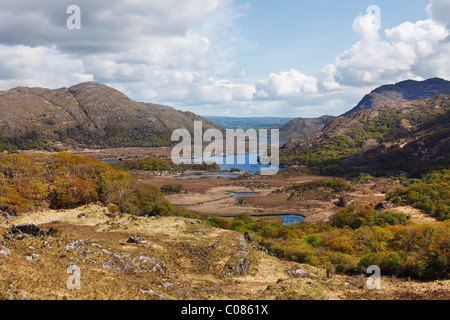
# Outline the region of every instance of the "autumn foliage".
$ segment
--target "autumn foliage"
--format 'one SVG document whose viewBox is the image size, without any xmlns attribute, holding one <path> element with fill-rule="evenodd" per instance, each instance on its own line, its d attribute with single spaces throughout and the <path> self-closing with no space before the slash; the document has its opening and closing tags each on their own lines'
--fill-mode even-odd
<svg viewBox="0 0 450 320">
<path fill-rule="evenodd" d="M 161 192 L 155 188 L 132 179 L 128 173 L 114 168 L 104 163 L 90 158 L 77 156 L 63 152 L 46 156 L 42 154 L 36 155 L 8 154 L 0 155 L 0 210 L 12 213 L 21 213 L 37 207 L 49 207 L 53 209 L 68 209 L 92 203 L 99 203 L 105 205 L 114 205 L 122 212 L 140 215 L 163 215 L 171 213 L 174 209 L 164 198 Z"/>
</svg>

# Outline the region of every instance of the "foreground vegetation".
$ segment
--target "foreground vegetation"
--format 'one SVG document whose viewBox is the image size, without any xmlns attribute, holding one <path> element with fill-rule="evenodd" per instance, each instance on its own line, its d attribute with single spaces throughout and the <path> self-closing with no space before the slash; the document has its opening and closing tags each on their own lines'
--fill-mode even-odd
<svg viewBox="0 0 450 320">
<path fill-rule="evenodd" d="M 446 221 L 429 224 L 412 224 L 405 214 L 387 211 L 379 211 L 366 204 L 353 204 L 339 211 L 328 224 L 320 226 L 302 222 L 292 226 L 284 226 L 280 223 L 257 220 L 247 215 L 241 215 L 232 220 L 209 216 L 208 221 L 213 226 L 241 232 L 279 258 L 326 268 L 330 273 L 337 272 L 356 274 L 363 272 L 370 265 L 379 265 L 385 274 L 422 279 L 435 279 L 447 276 L 450 271 L 450 223 L 448 219 L 449 197 L 449 170 L 444 170 L 415 179 L 401 179 L 403 187 L 385 195 L 394 203 L 409 204 Z M 28 211 L 48 208 L 57 209 L 69 209 L 92 203 L 97 203 L 108 207 L 111 212 L 120 212 L 139 216 L 174 215 L 197 218 L 196 214 L 173 206 L 164 197 L 163 193 L 184 193 L 183 185 L 166 185 L 159 189 L 133 179 L 128 173 L 91 158 L 80 157 L 65 152 L 49 155 L 0 155 L 0 210 L 13 215 Z M 343 179 L 323 179 L 293 186 L 288 190 L 302 193 L 315 188 L 327 188 L 339 192 L 353 191 L 353 186 Z M 160 160 L 147 160 L 143 163 L 167 169 Z M 134 161 L 133 165 L 142 164 Z"/>
<path fill-rule="evenodd" d="M 209 219 L 210 224 L 227 229 L 241 232 L 252 238 L 260 245 L 279 258 L 326 268 L 329 273 L 339 272 L 350 274 L 366 273 L 367 266 L 378 265 L 381 269 L 384 275 L 395 275 L 401 277 L 410 277 L 418 279 L 435 279 L 447 276 L 450 271 L 450 254 L 448 249 L 450 245 L 450 221 L 430 224 L 406 224 L 407 218 L 402 214 L 376 211 L 370 207 L 356 205 L 345 209 L 338 213 L 332 225 L 318 226 L 304 222 L 291 226 L 284 226 L 279 223 L 256 220 L 247 215 L 242 215 L 232 220 L 214 217 Z"/>
<path fill-rule="evenodd" d="M 92 203 L 98 203 L 109 207 L 112 211 L 140 215 L 166 215 L 180 213 L 163 196 L 161 191 L 151 186 L 137 181 L 124 171 L 116 169 L 102 162 L 89 158 L 77 156 L 65 152 L 49 155 L 30 155 L 14 154 L 0 155 L 0 210 L 12 214 L 16 214 L 40 208 L 65 209 L 73 208 Z"/>
</svg>

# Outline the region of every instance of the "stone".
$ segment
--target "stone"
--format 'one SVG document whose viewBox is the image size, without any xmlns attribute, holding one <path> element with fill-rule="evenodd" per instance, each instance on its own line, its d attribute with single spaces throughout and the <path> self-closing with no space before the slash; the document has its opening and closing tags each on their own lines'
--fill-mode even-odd
<svg viewBox="0 0 450 320">
<path fill-rule="evenodd" d="M 140 289 L 139 293 L 144 294 L 148 294 L 152 296 L 156 296 L 158 299 L 159 300 L 167 300 L 164 296 L 157 293 L 151 289 L 147 290 Z"/>
<path fill-rule="evenodd" d="M 7 256 L 11 254 L 11 250 L 8 248 L 4 246 L 1 246 L 0 249 L 0 255 L 4 255 Z"/>
<path fill-rule="evenodd" d="M 145 243 L 146 241 L 143 237 L 139 236 L 131 236 L 127 241 L 127 243 L 132 243 L 136 244 Z"/>
<path fill-rule="evenodd" d="M 297 269 L 295 270 L 291 270 L 287 271 L 287 273 L 290 277 L 295 278 L 311 278 L 311 277 L 307 272 L 302 269 Z"/>
<path fill-rule="evenodd" d="M 390 202 L 380 202 L 382 203 L 378 203 L 375 207 L 375 210 L 379 210 L 377 211 L 389 209 L 393 207 L 393 204 Z"/>
<path fill-rule="evenodd" d="M 20 234 L 16 236 L 12 239 L 17 240 L 22 240 L 26 238 L 26 235 L 24 234 Z"/>
<path fill-rule="evenodd" d="M 46 235 L 45 231 L 41 230 L 39 226 L 34 223 L 25 223 L 16 226 L 12 229 L 13 233 L 22 233 L 31 235 L 35 237 L 39 237 L 44 236 Z"/>
<path fill-rule="evenodd" d="M 29 256 L 26 256 L 26 259 L 30 261 L 36 259 L 38 256 L 39 258 L 39 255 L 35 253 L 33 253 Z"/>
</svg>

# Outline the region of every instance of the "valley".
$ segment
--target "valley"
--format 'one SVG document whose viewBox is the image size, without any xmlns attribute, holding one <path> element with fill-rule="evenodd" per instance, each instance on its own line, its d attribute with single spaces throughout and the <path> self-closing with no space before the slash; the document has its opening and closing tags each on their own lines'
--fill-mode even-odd
<svg viewBox="0 0 450 320">
<path fill-rule="evenodd" d="M 374 91 L 362 101 L 382 101 L 382 105 L 361 104 L 347 115 L 314 119 L 297 118 L 277 127 L 287 140 L 281 147 L 281 167 L 275 175 L 261 175 L 261 164 L 219 165 L 214 163 L 176 164 L 171 159 L 172 144 L 163 139 L 177 125 L 192 133 L 194 121 L 202 121 L 202 117 L 161 106 L 133 102 L 119 92 L 95 82 L 56 91 L 34 88 L 18 88 L 0 94 L 0 106 L 9 110 L 7 105 L 24 97 L 38 103 L 56 119 L 62 116 L 56 102 L 64 97 L 73 104 L 64 105 L 64 129 L 34 113 L 24 120 L 12 113 L 2 114 L 0 169 L 0 299 L 191 300 L 448 300 L 450 296 L 449 263 L 450 233 L 448 112 L 450 97 L 442 94 L 408 101 L 404 83 Z M 372 290 L 366 285 L 369 265 L 381 268 L 382 290 Z M 67 286 L 68 268 L 80 269 L 81 287 L 74 291 Z M 412 84 L 429 88 L 443 83 L 436 80 Z M 211 121 L 203 129 L 214 128 L 223 133 L 224 128 Z M 41 130 L 43 135 L 28 135 L 27 129 Z M 129 105 L 127 116 L 123 118 L 120 111 Z M 114 123 L 119 126 L 111 132 L 107 123 Z M 144 119 L 139 114 L 142 110 L 151 115 Z M 7 131 L 7 124 L 15 126 L 16 131 Z M 275 119 L 261 119 L 260 126 Z M 391 93 L 398 87 L 403 96 Z M 61 134 L 66 128 L 71 135 Z M 288 222 L 289 217 L 299 219 Z"/>
</svg>

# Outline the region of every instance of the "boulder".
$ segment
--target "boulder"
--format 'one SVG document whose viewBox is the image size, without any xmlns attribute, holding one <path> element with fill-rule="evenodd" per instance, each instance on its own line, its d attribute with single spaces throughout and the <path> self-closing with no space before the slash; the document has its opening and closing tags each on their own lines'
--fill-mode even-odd
<svg viewBox="0 0 450 320">
<path fill-rule="evenodd" d="M 37 237 L 45 236 L 46 235 L 45 231 L 41 230 L 39 226 L 33 223 L 24 223 L 26 224 L 21 224 L 14 227 L 13 226 L 12 232 L 15 233 L 20 233 L 32 235 L 32 236 Z"/>
<path fill-rule="evenodd" d="M 287 273 L 290 277 L 295 278 L 311 278 L 311 277 L 307 272 L 302 269 L 297 269 L 295 270 L 291 270 L 287 271 Z"/>
<path fill-rule="evenodd" d="M 359 203 L 359 199 L 357 198 L 350 197 L 346 195 L 340 197 L 338 202 L 335 204 L 339 207 L 343 207 L 344 208 L 349 206 L 353 204 L 357 204 Z"/>
<path fill-rule="evenodd" d="M 146 241 L 143 237 L 139 236 L 131 236 L 127 241 L 127 243 L 132 243 L 136 244 L 145 243 Z"/>
<path fill-rule="evenodd" d="M 393 207 L 393 204 L 390 202 L 382 202 L 378 203 L 375 207 L 375 210 L 382 211 L 380 210 L 385 210 L 389 209 Z"/>
</svg>

